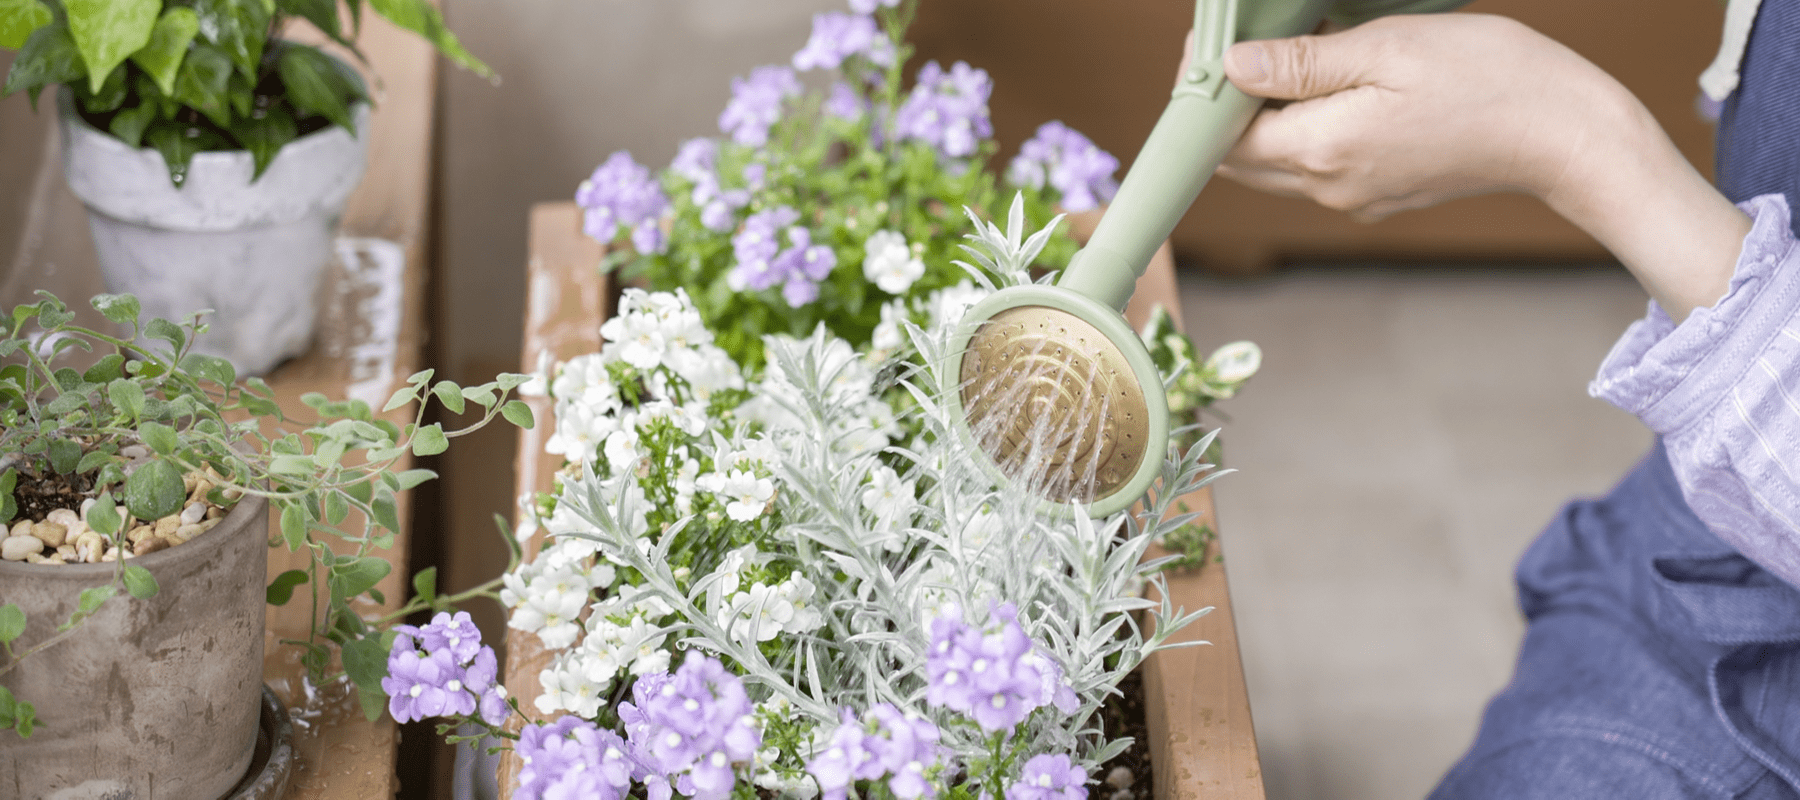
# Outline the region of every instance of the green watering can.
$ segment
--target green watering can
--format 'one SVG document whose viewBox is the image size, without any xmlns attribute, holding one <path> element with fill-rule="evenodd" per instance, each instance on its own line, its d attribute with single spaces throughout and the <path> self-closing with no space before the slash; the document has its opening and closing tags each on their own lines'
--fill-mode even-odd
<svg viewBox="0 0 1800 800">
<path fill-rule="evenodd" d="M 1350 25 L 1388 13 L 1442 11 L 1466 0 L 1365 0 L 1334 4 L 1326 0 L 1198 0 L 1192 58 L 1173 95 L 1096 230 L 1054 284 L 1014 286 L 996 292 L 969 310 L 948 351 L 961 360 L 942 369 L 943 394 L 961 435 L 987 455 L 986 466 L 1041 498 L 1047 511 L 1069 514 L 1082 507 L 1094 518 L 1124 510 L 1144 496 L 1159 473 L 1170 435 L 1170 417 L 1161 377 L 1143 343 L 1120 314 L 1147 265 L 1260 108 L 1263 100 L 1245 95 L 1225 79 L 1222 56 L 1237 41 L 1285 37 L 1313 31 L 1330 10 L 1333 21 Z"/>
</svg>

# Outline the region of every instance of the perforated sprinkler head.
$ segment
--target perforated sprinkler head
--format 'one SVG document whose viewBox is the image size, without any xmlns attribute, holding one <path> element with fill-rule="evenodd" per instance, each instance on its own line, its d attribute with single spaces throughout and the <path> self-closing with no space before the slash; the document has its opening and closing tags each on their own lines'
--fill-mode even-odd
<svg viewBox="0 0 1800 800">
<path fill-rule="evenodd" d="M 958 360 L 945 370 L 944 394 L 959 422 L 959 432 L 989 458 L 985 464 L 1008 482 L 1043 499 L 1046 510 L 1070 514 L 1080 505 L 1092 516 L 1105 516 L 1127 508 L 1145 493 L 1158 474 L 1169 437 L 1169 414 L 1160 376 L 1144 345 L 1115 310 L 1064 288 L 1033 285 L 1002 289 L 970 310 L 967 323 L 952 344 Z"/>
</svg>

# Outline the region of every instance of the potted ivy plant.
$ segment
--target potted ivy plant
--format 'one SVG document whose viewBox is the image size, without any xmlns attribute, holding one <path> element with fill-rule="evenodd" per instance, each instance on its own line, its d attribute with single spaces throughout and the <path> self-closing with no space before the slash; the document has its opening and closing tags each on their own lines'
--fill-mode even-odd
<svg viewBox="0 0 1800 800">
<path fill-rule="evenodd" d="M 151 316 L 177 320 L 195 308 L 212 308 L 214 336 L 199 351 L 225 358 L 243 374 L 261 374 L 308 347 L 313 329 L 314 304 L 338 219 L 364 168 L 370 95 L 355 69 L 322 49 L 282 38 L 289 25 L 303 19 L 360 59 L 355 42 L 365 4 L 358 0 L 118 0 L 16 0 L 0 4 L 0 46 L 19 50 L 0 93 L 27 92 L 35 105 L 42 90 L 57 86 L 65 178 L 88 208 L 94 241 L 109 290 L 136 294 Z M 465 50 L 427 0 L 369 0 L 373 12 L 424 36 L 453 61 L 488 77 L 492 71 Z"/>
<path fill-rule="evenodd" d="M 399 526 L 395 496 L 434 476 L 429 470 L 392 470 L 400 455 L 440 453 L 459 433 L 422 420 L 432 399 L 460 413 L 469 404 L 482 410 L 472 429 L 499 417 L 530 426 L 530 411 L 507 395 L 525 376 L 505 375 L 486 385 L 463 387 L 416 374 L 379 413 L 363 402 L 304 397 L 318 418 L 302 423 L 285 417 L 266 384 L 252 377 L 240 382 L 230 363 L 193 347 L 206 326 L 191 315 L 184 325 L 158 319 L 140 325 L 140 303 L 129 295 L 96 296 L 93 307 L 128 333 L 115 335 L 78 326 L 62 301 L 47 295 L 0 321 L 0 629 L 0 797 L 222 796 L 243 777 L 255 742 L 261 704 L 265 605 L 309 594 L 318 628 L 301 646 L 314 680 L 322 685 L 340 664 L 355 680 L 361 663 L 386 657 L 384 633 L 356 610 L 391 569 L 382 552 Z M 277 544 L 310 554 L 308 567 L 265 581 L 270 514 L 279 518 Z M 411 420 L 394 421 L 385 414 L 419 400 Z M 378 675 L 363 690 L 378 693 Z"/>
</svg>

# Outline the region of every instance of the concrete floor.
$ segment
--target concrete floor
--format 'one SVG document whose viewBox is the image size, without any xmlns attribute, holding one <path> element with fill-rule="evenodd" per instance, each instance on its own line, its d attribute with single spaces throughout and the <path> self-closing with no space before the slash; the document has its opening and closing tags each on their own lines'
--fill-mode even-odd
<svg viewBox="0 0 1800 800">
<path fill-rule="evenodd" d="M 1508 680 L 1522 629 L 1509 576 L 1519 554 L 1566 498 L 1605 492 L 1646 449 L 1652 437 L 1633 417 L 1586 395 L 1585 386 L 1612 343 L 1644 310 L 1646 295 L 1619 267 L 1480 269 L 1358 269 L 1337 265 L 1249 281 L 1225 281 L 1186 271 L 1181 277 L 1186 326 L 1203 352 L 1232 339 L 1254 339 L 1265 351 L 1263 371 L 1224 410 L 1226 463 L 1241 471 L 1216 483 L 1222 534 L 1268 795 L 1273 800 L 1421 798 L 1468 746 L 1487 698 Z"/>
</svg>

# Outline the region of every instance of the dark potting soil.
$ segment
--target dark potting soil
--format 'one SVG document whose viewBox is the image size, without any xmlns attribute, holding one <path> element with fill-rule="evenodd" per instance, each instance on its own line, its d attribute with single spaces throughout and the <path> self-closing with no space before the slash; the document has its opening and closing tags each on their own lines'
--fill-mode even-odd
<svg viewBox="0 0 1800 800">
<path fill-rule="evenodd" d="M 1150 800 L 1153 794 L 1153 778 L 1148 727 L 1141 670 L 1134 670 L 1117 686 L 1121 694 L 1111 697 L 1100 709 L 1107 738 L 1132 737 L 1132 745 L 1113 760 L 1099 767 L 1096 775 L 1090 775 L 1089 800 Z M 1129 782 L 1113 779 L 1121 768 L 1129 771 Z M 1121 772 L 1116 778 L 1125 778 Z"/>
<path fill-rule="evenodd" d="M 21 472 L 13 493 L 19 507 L 14 520 L 28 519 L 41 522 L 50 511 L 61 508 L 79 511 L 86 492 L 92 488 L 92 474 L 62 474 L 51 471 L 41 475 Z"/>
</svg>

